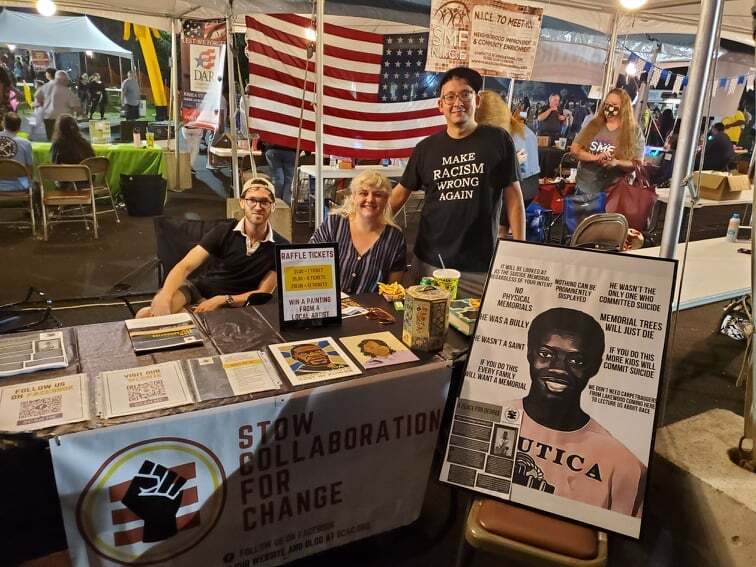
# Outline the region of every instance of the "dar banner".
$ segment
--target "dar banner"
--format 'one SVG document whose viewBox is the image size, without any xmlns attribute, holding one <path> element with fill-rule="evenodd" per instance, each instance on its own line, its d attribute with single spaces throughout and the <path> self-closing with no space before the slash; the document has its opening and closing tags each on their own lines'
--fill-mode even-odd
<svg viewBox="0 0 756 567">
<path fill-rule="evenodd" d="M 676 261 L 507 241 L 500 241 L 487 284 L 448 443 L 440 480 L 637 538 L 639 535 L 669 321 Z"/>
<path fill-rule="evenodd" d="M 181 109 L 182 121 L 187 125 L 198 128 L 215 129 L 218 124 L 221 103 L 226 49 L 226 21 L 205 21 L 187 20 L 183 22 L 181 50 L 182 64 L 182 98 Z"/>
<path fill-rule="evenodd" d="M 431 6 L 429 44 L 425 71 L 442 72 L 457 66 L 467 66 L 476 70 L 485 76 L 507 77 L 519 80 L 529 80 L 532 73 L 544 9 L 492 0 L 433 0 Z"/>
<path fill-rule="evenodd" d="M 425 71 L 442 72 L 461 65 L 474 69 L 484 76 L 497 77 L 507 77 L 518 80 L 529 81 L 533 68 L 544 9 L 492 0 L 434 0 L 431 5 L 430 30 L 428 41 L 428 55 L 425 65 Z"/>
<path fill-rule="evenodd" d="M 452 370 L 446 362 L 436 362 L 406 371 L 395 371 L 241 403 L 65 435 L 49 442 L 72 565 L 239 565 L 274 566 L 414 522 L 420 513 Z"/>
</svg>

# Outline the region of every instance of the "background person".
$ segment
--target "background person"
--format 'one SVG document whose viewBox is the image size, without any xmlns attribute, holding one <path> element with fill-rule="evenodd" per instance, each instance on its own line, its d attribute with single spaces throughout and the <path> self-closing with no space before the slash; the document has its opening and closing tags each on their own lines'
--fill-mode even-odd
<svg viewBox="0 0 756 567">
<path fill-rule="evenodd" d="M 78 96 L 73 93 L 69 87 L 70 83 L 69 77 L 66 71 L 60 70 L 55 72 L 54 80 L 47 83 L 38 91 L 36 100 L 40 103 L 42 110 L 42 117 L 45 119 L 55 119 L 64 114 L 74 114 L 80 110 L 80 104 Z"/>
<path fill-rule="evenodd" d="M 310 243 L 337 242 L 339 252 L 341 291 L 351 294 L 371 292 L 375 291 L 378 282 L 392 283 L 401 281 L 406 269 L 406 243 L 402 231 L 395 225 L 389 203 L 390 185 L 387 179 L 376 170 L 366 170 L 351 181 L 349 194 L 340 208 L 326 218 L 310 239 Z"/>
<path fill-rule="evenodd" d="M 560 137 L 562 132 L 563 124 L 566 120 L 565 116 L 561 111 L 559 107 L 561 98 L 559 94 L 554 93 L 549 96 L 549 106 L 544 110 L 538 114 L 537 119 L 539 126 L 539 134 L 556 138 Z"/>
<path fill-rule="evenodd" d="M 121 103 L 125 110 L 125 116 L 126 120 L 135 120 L 139 119 L 139 109 L 141 93 L 139 85 L 135 78 L 132 69 L 127 72 L 127 78 L 122 82 L 121 89 Z"/>
<path fill-rule="evenodd" d="M 268 145 L 265 151 L 265 158 L 271 170 L 271 176 L 275 187 L 276 197 L 280 198 L 291 205 L 292 193 L 292 182 L 295 174 L 296 150 L 288 147 L 277 145 Z"/>
<path fill-rule="evenodd" d="M 90 157 L 94 157 L 95 153 L 90 143 L 82 136 L 75 118 L 69 114 L 62 114 L 56 119 L 52 137 L 52 142 L 50 150 L 51 160 L 52 164 L 78 164 L 85 159 Z"/>
<path fill-rule="evenodd" d="M 511 136 L 516 150 L 520 176 L 520 184 L 525 208 L 538 192 L 540 168 L 539 163 L 537 137 L 518 117 L 513 115 L 505 101 L 497 94 L 491 91 L 480 91 L 481 104 L 476 111 L 475 118 L 479 124 L 500 127 L 507 131 Z"/>
<path fill-rule="evenodd" d="M 0 158 L 13 160 L 23 164 L 31 171 L 33 160 L 32 147 L 31 142 L 18 136 L 22 122 L 20 117 L 16 113 L 10 112 L 4 115 L 2 119 L 3 129 L 0 133 Z M 17 181 L 9 180 L 0 180 L 0 191 L 15 191 L 28 190 L 30 181 L 27 177 L 20 177 Z"/>
<path fill-rule="evenodd" d="M 89 102 L 88 116 L 91 121 L 95 112 L 99 110 L 100 118 L 103 120 L 107 101 L 107 95 L 105 87 L 101 80 L 99 73 L 94 73 L 91 78 L 88 84 Z"/>
<path fill-rule="evenodd" d="M 474 297 L 481 296 L 498 236 L 506 236 L 507 227 L 499 227 L 498 211 L 503 201 L 513 238 L 521 240 L 525 239 L 525 216 L 519 180 L 515 147 L 510 136 L 502 129 L 478 124 L 475 119 L 482 82 L 481 74 L 466 67 L 457 67 L 446 72 L 440 79 L 438 108 L 446 120 L 446 129 L 421 141 L 414 149 L 400 183 L 395 186 L 391 195 L 391 206 L 394 213 L 399 211 L 414 190 L 425 190 L 425 196 L 415 248 L 414 275 L 419 277 L 430 275 L 443 264 L 462 272 L 459 288 Z"/>
<path fill-rule="evenodd" d="M 268 220 L 275 206 L 275 200 L 272 184 L 263 178 L 254 178 L 245 182 L 239 204 L 245 216 L 237 223 L 233 218 L 219 224 L 209 231 L 169 273 L 162 288 L 153 299 L 150 306 L 142 309 L 137 313 L 136 318 L 164 315 L 180 312 L 186 305 L 197 304 L 196 312 L 210 311 L 223 307 L 239 307 L 245 304 L 250 295 L 256 292 L 272 292 L 276 285 L 275 258 L 275 244 L 288 243 L 285 239 L 273 231 Z M 219 265 L 208 273 L 195 278 L 189 276 L 212 256 L 219 261 Z"/>
<path fill-rule="evenodd" d="M 580 131 L 569 150 L 579 161 L 576 182 L 577 189 L 584 193 L 595 193 L 604 191 L 626 173 L 633 169 L 633 160 L 642 160 L 644 149 L 644 135 L 634 119 L 630 98 L 625 90 L 617 88 L 610 90 L 600 107 L 597 115 Z"/>
<path fill-rule="evenodd" d="M 734 156 L 734 148 L 731 140 L 726 133 L 726 128 L 722 122 L 714 123 L 705 144 L 702 170 L 728 171 L 730 162 Z"/>
</svg>

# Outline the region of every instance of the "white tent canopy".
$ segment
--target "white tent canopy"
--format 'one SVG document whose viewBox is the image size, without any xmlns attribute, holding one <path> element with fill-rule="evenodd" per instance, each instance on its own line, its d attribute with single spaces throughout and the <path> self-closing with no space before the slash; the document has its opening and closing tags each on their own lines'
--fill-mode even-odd
<svg viewBox="0 0 756 567">
<path fill-rule="evenodd" d="M 86 16 L 78 17 L 64 17 L 60 16 L 44 17 L 36 14 L 17 12 L 5 9 L 0 14 L 0 41 L 7 44 L 12 44 L 25 49 L 44 49 L 53 48 L 58 51 L 91 51 L 126 58 L 132 58 L 132 53 L 116 44 L 101 32 Z"/>
<path fill-rule="evenodd" d="M 56 0 L 59 10 L 93 15 L 148 25 L 163 30 L 169 30 L 171 18 L 192 19 L 224 18 L 229 6 L 228 0 L 108 0 Z M 648 0 L 647 4 L 635 13 L 622 13 L 618 34 L 669 33 L 695 34 L 701 7 L 699 0 Z M 326 0 L 325 9 L 327 14 L 340 15 L 354 15 L 413 24 L 427 27 L 431 0 Z M 550 0 L 546 2 L 518 0 L 522 3 L 543 7 L 545 15 L 592 29 L 607 35 L 611 33 L 613 14 L 620 9 L 618 0 Z M 721 31 L 721 37 L 753 46 L 751 9 L 753 4 L 752 0 L 725 0 Z M 312 3 L 308 0 L 233 0 L 233 14 L 240 15 L 254 13 L 309 13 Z M 31 7 L 34 3 L 29 0 L 4 0 L 3 5 Z"/>
</svg>

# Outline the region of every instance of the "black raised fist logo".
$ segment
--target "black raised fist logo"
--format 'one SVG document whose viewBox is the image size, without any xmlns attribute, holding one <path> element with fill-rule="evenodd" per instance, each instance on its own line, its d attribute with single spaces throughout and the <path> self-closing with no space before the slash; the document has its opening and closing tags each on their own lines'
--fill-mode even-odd
<svg viewBox="0 0 756 567">
<path fill-rule="evenodd" d="M 183 493 L 182 488 L 188 481 L 174 472 L 161 465 L 145 460 L 138 473 L 132 480 L 124 497 L 121 502 L 144 521 L 143 542 L 154 542 L 166 539 L 177 534 L 176 515 L 180 507 Z"/>
</svg>

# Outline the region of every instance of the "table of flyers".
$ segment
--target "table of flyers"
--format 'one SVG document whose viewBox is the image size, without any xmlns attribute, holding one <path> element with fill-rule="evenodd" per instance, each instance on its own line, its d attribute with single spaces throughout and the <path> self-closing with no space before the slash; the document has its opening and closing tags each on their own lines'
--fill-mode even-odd
<svg viewBox="0 0 756 567">
<path fill-rule="evenodd" d="M 30 384 L 46 388 L 46 381 L 81 411 L 72 422 L 35 431 L 37 439 L 48 439 L 69 552 L 74 565 L 138 565 L 186 560 L 194 564 L 220 564 L 248 560 L 264 566 L 280 564 L 411 523 L 419 516 L 449 387 L 452 362 L 442 356 L 417 352 L 389 365 L 371 368 L 348 348 L 346 338 L 363 333 L 401 335 L 401 313 L 393 325 L 381 326 L 363 316 L 345 319 L 342 326 L 279 333 L 276 305 L 229 309 L 193 316 L 204 342 L 186 348 L 136 355 L 123 321 L 61 329 L 68 366 L 3 379 L 1 384 L 12 397 L 37 392 Z M 306 366 L 293 367 L 293 375 L 306 377 L 294 383 L 272 361 L 267 346 L 310 342 L 329 354 L 333 348 L 356 373 L 336 373 L 332 379 L 311 384 Z M 365 296 L 364 302 L 391 308 L 377 296 Z M 37 408 L 51 407 L 36 397 Z M 22 424 L 4 430 L 25 430 Z"/>
</svg>

